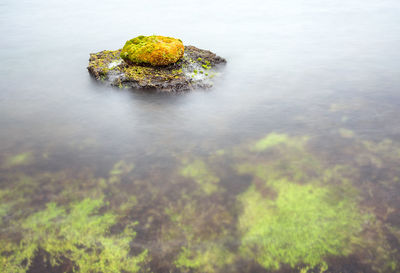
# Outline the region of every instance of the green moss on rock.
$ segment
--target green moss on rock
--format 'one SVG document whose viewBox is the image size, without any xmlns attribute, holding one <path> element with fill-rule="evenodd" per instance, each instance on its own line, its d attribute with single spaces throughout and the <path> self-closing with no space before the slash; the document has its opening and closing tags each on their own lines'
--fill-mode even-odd
<svg viewBox="0 0 400 273">
<path fill-rule="evenodd" d="M 88 70 L 97 80 L 106 81 L 119 88 L 126 87 L 154 89 L 170 92 L 171 91 L 185 91 L 190 90 L 196 87 L 204 88 L 208 88 L 212 86 L 211 80 L 216 73 L 204 73 L 202 65 L 206 65 L 208 70 L 217 65 L 226 63 L 226 60 L 207 50 L 202 50 L 192 46 L 184 46 L 184 57 L 169 65 L 155 66 L 148 62 L 142 62 L 138 63 L 128 59 L 127 53 L 122 53 L 123 50 L 118 50 L 112 51 L 106 50 L 90 55 Z M 203 71 L 195 77 L 194 70 Z M 135 44 L 128 44 L 127 48 L 136 46 L 141 43 Z M 171 58 L 168 54 L 161 55 L 166 58 Z M 198 58 L 202 61 L 196 61 Z"/>
<path fill-rule="evenodd" d="M 184 53 L 184 48 L 183 44 L 181 40 L 169 37 L 153 35 L 154 36 L 139 36 L 126 42 L 122 50 L 121 54 L 121 58 L 126 61 L 130 63 L 139 64 L 149 64 L 155 66 L 161 66 L 176 63 L 179 59 L 183 57 Z"/>
</svg>

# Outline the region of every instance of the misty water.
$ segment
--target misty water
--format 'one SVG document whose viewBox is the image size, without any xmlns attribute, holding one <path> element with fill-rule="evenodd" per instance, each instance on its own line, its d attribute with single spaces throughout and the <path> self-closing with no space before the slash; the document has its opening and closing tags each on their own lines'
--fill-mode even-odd
<svg viewBox="0 0 400 273">
<path fill-rule="evenodd" d="M 371 0 L 329 1 L 304 0 L 258 1 L 93 1 L 19 1 L 3 0 L 0 6 L 0 272 L 203 272 L 400 272 L 400 266 L 400 20 L 400 3 L 394 0 L 376 1 Z M 137 36 L 154 34 L 180 38 L 184 44 L 210 50 L 228 60 L 213 88 L 175 94 L 116 88 L 95 80 L 87 72 L 89 53 L 120 49 L 127 40 Z"/>
</svg>

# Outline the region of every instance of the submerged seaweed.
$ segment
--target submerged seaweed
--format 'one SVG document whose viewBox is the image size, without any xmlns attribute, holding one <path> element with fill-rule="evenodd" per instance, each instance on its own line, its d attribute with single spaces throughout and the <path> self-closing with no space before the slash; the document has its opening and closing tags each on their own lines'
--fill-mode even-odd
<svg viewBox="0 0 400 273">
<path fill-rule="evenodd" d="M 277 193 L 276 199 L 264 198 L 254 185 L 238 198 L 243 204 L 244 210 L 239 219 L 240 230 L 243 232 L 241 251 L 245 257 L 253 257 L 264 267 L 268 269 L 279 269 L 282 264 L 288 264 L 292 267 L 303 264 L 313 267 L 320 265 L 327 266 L 325 259 L 330 255 L 345 256 L 351 254 L 354 248 L 353 243 L 361 231 L 363 222 L 368 219 L 367 215 L 363 217 L 358 210 L 355 202 L 347 199 L 330 201 L 331 191 L 327 188 L 310 185 L 298 185 L 285 180 L 267 181 L 267 185 L 273 188 Z"/>
<path fill-rule="evenodd" d="M 22 221 L 19 244 L 15 244 L 7 238 L 1 238 L 0 253 L 8 253 L 3 258 L 0 268 L 2 272 L 25 272 L 29 269 L 36 254 L 41 250 L 49 254 L 51 265 L 55 266 L 67 260 L 71 261 L 74 271 L 87 272 L 119 272 L 123 270 L 127 272 L 139 272 L 139 263 L 144 261 L 147 255 L 146 251 L 137 256 L 129 256 L 130 242 L 135 238 L 134 224 L 125 228 L 121 233 L 110 235 L 108 229 L 117 222 L 117 217 L 111 213 L 98 214 L 98 210 L 104 205 L 103 200 L 86 199 L 66 209 L 53 203 L 48 203 L 45 209 L 30 216 Z"/>
<path fill-rule="evenodd" d="M 139 172 L 140 161 L 118 160 L 100 175 L 88 167 L 72 170 L 34 172 L 35 164 L 43 159 L 30 152 L 2 158 L 0 181 L 0 272 L 30 272 L 36 267 L 61 272 L 253 272 L 261 269 L 273 272 L 342 272 L 345 261 L 350 261 L 362 271 L 379 272 L 395 272 L 399 270 L 400 229 L 398 205 L 400 201 L 397 194 L 400 189 L 398 165 L 400 161 L 400 145 L 390 140 L 375 142 L 359 140 L 355 134 L 342 129 L 338 134 L 345 141 L 351 142 L 351 150 L 348 145 L 334 153 L 344 159 L 339 166 L 325 154 L 313 150 L 312 141 L 306 136 L 296 137 L 281 133 L 271 133 L 262 138 L 231 149 L 219 150 L 203 157 L 175 158 L 176 166 L 163 172 Z"/>
</svg>

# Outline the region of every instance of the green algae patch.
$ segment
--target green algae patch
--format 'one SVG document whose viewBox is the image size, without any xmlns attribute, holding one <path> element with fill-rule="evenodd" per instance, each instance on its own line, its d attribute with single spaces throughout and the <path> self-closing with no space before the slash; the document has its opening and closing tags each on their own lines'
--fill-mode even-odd
<svg viewBox="0 0 400 273">
<path fill-rule="evenodd" d="M 36 254 L 40 251 L 48 253 L 51 265 L 55 266 L 68 260 L 73 264 L 74 271 L 85 272 L 138 272 L 140 268 L 139 264 L 147 258 L 147 250 L 136 256 L 130 256 L 130 244 L 136 233 L 133 229 L 133 225 L 127 225 L 122 232 L 115 234 L 110 234 L 110 227 L 116 223 L 118 217 L 109 212 L 98 214 L 104 203 L 102 199 L 86 199 L 67 207 L 58 206 L 54 203 L 48 203 L 47 208 L 34 214 L 23 220 L 21 225 L 22 229 L 20 243 L 15 243 L 9 238 L 0 238 L 0 272 L 27 272 Z"/>
<path fill-rule="evenodd" d="M 113 168 L 110 171 L 109 175 L 112 176 L 116 176 L 129 173 L 134 169 L 134 164 L 129 164 L 122 160 L 114 164 Z"/>
<path fill-rule="evenodd" d="M 11 202 L 3 202 L 4 197 L 11 193 L 7 190 L 1 190 L 0 188 L 0 225 L 1 225 L 3 221 L 3 217 L 7 215 L 10 209 L 12 204 L 9 203 Z"/>
<path fill-rule="evenodd" d="M 185 177 L 190 178 L 196 181 L 196 182 L 206 194 L 211 194 L 219 190 L 218 184 L 220 179 L 211 172 L 206 165 L 203 160 L 196 160 L 184 166 L 180 171 L 180 174 Z"/>
<path fill-rule="evenodd" d="M 356 202 L 349 200 L 336 200 L 332 203 L 329 199 L 331 191 L 327 188 L 295 184 L 283 180 L 270 183 L 277 193 L 276 199 L 265 198 L 253 185 L 238 198 L 243 206 L 243 212 L 239 218 L 239 228 L 243 234 L 241 250 L 243 256 L 252 257 L 266 269 L 279 269 L 283 263 L 294 267 L 299 264 L 305 264 L 313 267 L 325 264 L 325 258 L 331 256 L 346 256 L 353 252 L 352 243 L 362 229 L 362 224 L 365 218 L 359 213 Z"/>
<path fill-rule="evenodd" d="M 2 224 L 2 219 L 8 212 L 10 208 L 9 204 L 0 204 L 0 224 Z"/>
<path fill-rule="evenodd" d="M 355 135 L 354 131 L 344 128 L 340 128 L 339 131 L 339 133 L 342 138 L 346 138 L 350 139 L 355 137 Z"/>
<path fill-rule="evenodd" d="M 109 173 L 109 177 L 108 181 L 111 183 L 115 183 L 120 182 L 122 176 L 131 173 L 135 166 L 132 163 L 130 164 L 122 160 L 114 164 L 113 168 L 111 169 Z"/>
<path fill-rule="evenodd" d="M 262 140 L 250 145 L 250 152 L 258 151 L 256 154 L 245 152 L 235 151 L 235 157 L 240 157 L 239 164 L 237 164 L 236 169 L 239 174 L 253 174 L 265 181 L 270 180 L 276 180 L 284 178 L 296 183 L 308 183 L 312 182 L 321 175 L 325 171 L 324 164 L 318 158 L 307 152 L 306 148 L 308 139 L 307 137 L 290 137 L 286 135 L 277 135 L 272 133 Z M 260 154 L 265 149 L 273 151 L 274 152 Z M 254 149 L 259 143 L 263 144 L 257 147 L 261 149 Z"/>
<path fill-rule="evenodd" d="M 389 139 L 383 139 L 382 141 L 378 142 L 366 141 L 362 141 L 362 145 L 364 149 L 362 150 L 363 154 L 369 153 L 379 160 L 378 156 L 379 157 L 380 157 L 386 161 L 391 161 L 398 162 L 400 159 L 400 144 L 396 143 Z"/>
<path fill-rule="evenodd" d="M 233 217 L 222 204 L 210 202 L 202 198 L 199 200 L 193 196 L 184 196 L 177 198 L 177 202 L 165 209 L 165 213 L 169 216 L 170 223 L 163 226 L 163 238 L 168 246 L 170 244 L 180 246 L 177 254 L 173 263 L 181 272 L 202 272 L 206 273 L 223 272 L 223 268 L 228 265 L 233 263 L 235 258 L 235 253 L 225 246 L 225 243 L 230 240 L 229 229 L 233 227 Z"/>
<path fill-rule="evenodd" d="M 232 226 L 233 217 L 229 213 L 222 205 L 208 202 L 203 202 L 206 200 L 197 200 L 190 196 L 179 198 L 177 202 L 168 206 L 165 210 L 165 213 L 170 219 L 169 225 L 165 225 L 163 236 L 167 241 L 174 241 L 181 240 L 185 242 L 186 246 L 190 248 L 196 245 L 206 242 L 212 242 L 225 236 L 229 226 Z"/>
<path fill-rule="evenodd" d="M 400 256 L 399 249 L 394 247 L 393 242 L 400 241 L 400 230 L 398 226 L 396 227 L 386 223 L 376 218 L 368 222 L 368 228 L 364 231 L 365 235 L 356 242 L 361 250 L 359 254 L 361 262 L 368 265 L 374 272 L 382 273 L 393 272 L 399 272 L 400 267 L 399 258 Z"/>
<path fill-rule="evenodd" d="M 180 253 L 175 263 L 176 267 L 185 270 L 195 270 L 195 272 L 202 272 L 206 273 L 223 272 L 222 270 L 226 265 L 231 264 L 234 260 L 234 254 L 222 246 L 218 244 L 210 244 L 204 249 L 192 249 L 184 247 Z"/>
<path fill-rule="evenodd" d="M 252 150 L 257 151 L 263 151 L 275 146 L 283 145 L 295 147 L 302 147 L 307 140 L 308 139 L 307 137 L 299 138 L 292 138 L 290 137 L 286 134 L 281 134 L 273 132 L 263 138 L 259 140 L 252 146 Z"/>
<path fill-rule="evenodd" d="M 242 257 L 251 257 L 267 270 L 278 270 L 284 265 L 307 272 L 309 269 L 313 272 L 318 269 L 325 270 L 331 257 L 345 257 L 360 250 L 357 242 L 363 238 L 363 231 L 367 222 L 374 218 L 371 214 L 362 214 L 359 203 L 361 197 L 359 192 L 354 186 L 351 179 L 359 177 L 357 170 L 349 166 L 339 165 L 332 166 L 321 160 L 307 150 L 308 142 L 308 137 L 290 137 L 284 134 L 271 133 L 261 140 L 255 143 L 251 150 L 260 152 L 269 149 L 273 149 L 273 153 L 265 153 L 261 156 L 242 155 L 242 163 L 237 165 L 237 171 L 241 174 L 249 174 L 253 176 L 253 181 L 250 187 L 237 198 L 242 208 L 242 212 L 239 217 L 238 228 L 242 235 L 240 251 Z"/>
<path fill-rule="evenodd" d="M 26 153 L 22 153 L 11 156 L 7 158 L 6 157 L 5 163 L 6 167 L 11 167 L 23 165 L 27 165 L 33 162 L 33 154 L 30 152 L 24 152 Z"/>
<path fill-rule="evenodd" d="M 183 57 L 184 53 L 184 48 L 183 44 L 181 40 L 175 38 L 162 36 L 153 35 L 151 36 L 139 36 L 127 41 L 122 49 L 121 58 L 126 61 L 136 64 L 149 64 L 153 66 L 162 66 L 171 64 L 176 63 L 179 59 Z"/>
<path fill-rule="evenodd" d="M 274 146 L 281 144 L 287 143 L 289 141 L 289 137 L 285 134 L 271 133 L 265 137 L 254 144 L 254 150 L 258 151 L 262 151 Z"/>
</svg>

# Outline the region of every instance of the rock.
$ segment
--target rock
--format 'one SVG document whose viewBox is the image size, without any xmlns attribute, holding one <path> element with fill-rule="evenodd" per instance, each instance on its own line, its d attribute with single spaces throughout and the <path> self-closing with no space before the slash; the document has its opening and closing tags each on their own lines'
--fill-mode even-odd
<svg viewBox="0 0 400 273">
<path fill-rule="evenodd" d="M 107 50 L 90 54 L 88 70 L 91 75 L 95 78 L 121 88 L 128 87 L 146 89 L 154 89 L 159 91 L 170 92 L 185 91 L 197 88 L 209 88 L 213 86 L 213 79 L 219 75 L 218 69 L 221 65 L 226 63 L 226 60 L 207 50 L 199 49 L 193 46 L 184 46 L 184 56 L 176 62 L 166 66 L 153 66 L 143 63 L 139 64 L 128 61 L 124 61 L 121 57 L 121 53 L 123 49 L 112 51 Z"/>
<path fill-rule="evenodd" d="M 126 42 L 122 50 L 120 55 L 122 59 L 129 63 L 136 64 L 149 64 L 153 66 L 161 66 L 176 63 L 179 59 L 183 57 L 184 53 L 184 48 L 183 44 L 181 40 L 169 37 L 159 36 L 154 35 L 152 36 L 139 36 Z"/>
</svg>

